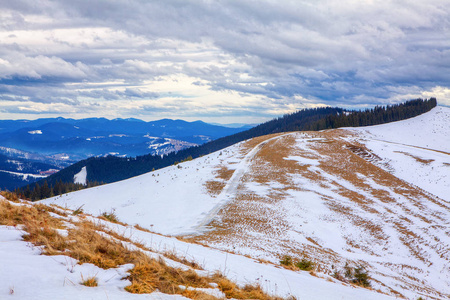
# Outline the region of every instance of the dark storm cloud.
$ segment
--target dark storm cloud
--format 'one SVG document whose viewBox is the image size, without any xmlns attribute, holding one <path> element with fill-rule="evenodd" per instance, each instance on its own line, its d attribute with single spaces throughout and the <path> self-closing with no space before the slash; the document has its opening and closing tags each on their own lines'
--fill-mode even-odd
<svg viewBox="0 0 450 300">
<path fill-rule="evenodd" d="M 401 101 L 401 96 L 407 97 L 450 88 L 450 40 L 447 35 L 450 24 L 450 8 L 444 0 L 420 1 L 179 1 L 172 0 L 163 1 L 5 1 L 1 5 L 0 29 L 3 35 L 0 39 L 0 83 L 10 87 L 0 89 L 0 98 L 5 101 L 52 101 L 68 104 L 75 101 L 116 100 L 148 100 L 157 101 L 169 94 L 168 77 L 173 85 L 173 94 L 190 90 L 180 83 L 186 77 L 192 78 L 191 87 L 205 87 L 216 93 L 231 93 L 252 98 L 254 102 L 242 102 L 226 109 L 236 114 L 254 109 L 253 103 L 262 97 L 267 105 L 256 111 L 262 116 L 273 111 L 287 110 L 290 103 L 301 109 L 302 104 L 321 104 L 357 107 Z M 180 100 L 178 110 L 173 103 L 167 106 L 176 111 L 185 112 L 189 108 L 199 116 L 206 114 L 213 116 L 220 107 L 220 97 L 215 94 L 208 107 Z M 163 109 L 161 103 L 152 102 L 125 109 Z M 202 89 L 197 91 L 200 97 L 208 97 Z M 184 98 L 195 97 L 195 90 Z M 442 99 L 443 103 L 450 104 L 450 99 Z M 171 77 L 180 77 L 179 82 Z"/>
</svg>

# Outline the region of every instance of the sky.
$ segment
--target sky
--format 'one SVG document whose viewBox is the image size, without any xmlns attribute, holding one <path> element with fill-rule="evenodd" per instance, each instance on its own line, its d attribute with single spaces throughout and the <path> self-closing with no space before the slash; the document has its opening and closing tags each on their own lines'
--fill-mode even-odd
<svg viewBox="0 0 450 300">
<path fill-rule="evenodd" d="M 0 119 L 34 119 L 44 117 L 72 117 L 140 118 L 147 121 L 166 118 L 225 123 L 257 123 L 304 108 L 336 106 L 352 109 L 362 109 L 380 105 L 395 104 L 409 99 L 436 97 L 440 105 L 450 106 L 450 6 L 448 0 L 390 1 L 353 0 L 269 1 L 260 0 L 212 1 L 167 0 L 161 1 L 127 0 L 61 0 L 57 1 L 37 0 L 0 0 Z"/>
</svg>

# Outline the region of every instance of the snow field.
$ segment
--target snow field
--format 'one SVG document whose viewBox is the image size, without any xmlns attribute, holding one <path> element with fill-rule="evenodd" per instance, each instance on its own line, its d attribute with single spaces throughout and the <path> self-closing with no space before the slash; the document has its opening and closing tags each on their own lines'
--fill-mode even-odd
<svg viewBox="0 0 450 300">
<path fill-rule="evenodd" d="M 137 298 L 154 299 L 187 299 L 178 295 L 168 295 L 156 292 L 149 294 L 138 295 L 125 292 L 123 288 L 131 283 L 126 280 L 122 280 L 133 266 L 129 264 L 106 270 L 101 269 L 91 264 L 78 265 L 76 260 L 63 255 L 51 256 L 40 255 L 41 249 L 21 240 L 23 232 L 18 227 L 0 226 L 0 256 L 4 260 L 2 264 L 0 297 L 11 295 L 24 299 L 57 299 L 62 297 L 66 299 L 133 299 Z M 241 285 L 259 283 L 265 291 L 279 295 L 305 295 L 309 298 L 324 299 L 361 299 L 392 299 L 365 289 L 346 286 L 312 276 L 305 272 L 295 272 L 277 267 L 269 264 L 263 264 L 250 258 L 232 254 L 201 246 L 180 241 L 176 239 L 138 230 L 131 226 L 123 226 L 94 218 L 88 217 L 91 221 L 105 226 L 118 234 L 130 239 L 158 252 L 173 251 L 179 256 L 198 261 L 205 267 L 205 271 L 196 271 L 200 274 L 206 275 L 220 271 L 228 277 Z M 90 277 L 96 277 L 99 283 L 97 287 L 85 287 L 79 283 Z M 176 268 L 186 269 L 187 266 L 163 257 L 167 264 Z M 201 290 L 217 296 L 224 296 L 217 288 Z M 161 255 L 152 251 L 143 251 L 151 257 L 158 259 Z M 78 217 L 58 217 L 62 219 L 76 221 Z M 129 248 L 139 249 L 127 242 L 123 242 Z M 103 232 L 102 235 L 115 239 Z"/>
<path fill-rule="evenodd" d="M 364 144 L 383 160 L 378 165 L 382 168 L 389 164 L 390 170 L 396 176 L 423 189 L 428 192 L 450 202 L 450 162 L 450 108 L 444 107 L 436 107 L 429 112 L 414 118 L 381 125 L 347 129 L 356 134 L 355 139 Z"/>
<path fill-rule="evenodd" d="M 315 133 L 296 133 L 274 138 L 244 153 L 239 144 L 201 158 L 116 183 L 80 191 L 42 201 L 74 209 L 82 205 L 86 212 L 96 216 L 105 211 L 114 211 L 121 222 L 136 224 L 162 234 L 175 235 L 197 234 L 197 240 L 210 246 L 278 263 L 280 256 L 288 254 L 290 250 L 303 251 L 319 262 L 326 273 L 329 267 L 341 268 L 346 261 L 367 266 L 375 288 L 387 292 L 395 290 L 410 299 L 416 299 L 420 295 L 437 299 L 448 296 L 450 280 L 448 259 L 450 239 L 448 231 L 450 218 L 448 193 L 450 180 L 449 139 L 450 109 L 438 107 L 428 113 L 412 119 L 376 126 Z M 121 229 L 134 238 L 138 236 L 155 249 L 163 247 L 193 257 L 209 271 L 221 270 L 224 274 L 240 283 L 260 282 L 266 291 L 285 296 L 289 294 L 314 299 L 372 299 L 370 295 L 361 297 L 360 290 L 320 279 L 303 272 L 294 272 L 259 263 L 249 258 L 180 241 L 175 239 L 137 231 L 129 227 Z M 228 181 L 223 181 L 225 187 L 219 195 L 211 195 L 205 187 L 206 182 L 217 179 L 217 172 L 222 166 L 236 171 Z M 262 149 L 290 164 L 285 171 L 267 161 L 260 153 Z M 363 145 L 371 151 L 369 158 L 350 151 L 348 144 Z M 279 153 L 279 147 L 294 137 L 295 142 L 287 153 Z M 236 217 L 232 223 L 227 223 L 233 210 Z M 220 232 L 221 227 L 227 228 L 227 233 Z M 264 225 L 271 228 L 265 232 Z M 375 294 L 380 300 L 383 295 Z"/>
<path fill-rule="evenodd" d="M 99 215 L 103 212 L 115 212 L 120 221 L 130 224 L 138 224 L 143 227 L 162 234 L 175 235 L 197 232 L 198 227 L 210 211 L 224 199 L 209 196 L 204 186 L 205 182 L 215 178 L 215 173 L 218 165 L 222 164 L 231 169 L 236 169 L 236 162 L 240 161 L 239 157 L 234 157 L 239 146 L 235 145 L 227 149 L 190 161 L 185 162 L 123 181 L 79 191 L 78 193 L 71 193 L 41 201 L 46 204 L 54 203 L 74 210 L 82 205 L 85 212 L 94 215 Z"/>
</svg>

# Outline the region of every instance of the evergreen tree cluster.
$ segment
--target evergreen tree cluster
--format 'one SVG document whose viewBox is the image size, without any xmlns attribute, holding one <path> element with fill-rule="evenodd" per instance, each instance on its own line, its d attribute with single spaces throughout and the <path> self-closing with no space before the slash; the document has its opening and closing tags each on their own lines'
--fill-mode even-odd
<svg viewBox="0 0 450 300">
<path fill-rule="evenodd" d="M 259 136 L 275 133 L 294 131 L 319 130 L 343 127 L 354 127 L 381 124 L 413 117 L 428 111 L 437 105 L 435 97 L 428 100 L 416 99 L 400 104 L 382 107 L 377 107 L 363 111 L 347 111 L 341 108 L 333 108 L 329 107 L 306 109 L 271 120 L 248 130 L 215 140 L 202 145 L 188 148 L 162 156 L 156 155 L 146 155 L 126 158 L 113 156 L 103 157 L 92 157 L 74 164 L 46 178 L 47 183 L 54 196 L 85 187 L 73 183 L 74 176 L 85 166 L 87 170 L 87 180 L 93 183 L 110 183 L 136 176 L 181 162 L 199 157 L 222 149 L 242 141 Z M 18 189 L 18 193 L 28 198 L 34 200 L 46 198 L 48 194 L 47 187 L 44 192 L 41 192 L 46 183 L 43 179 L 29 189 L 34 191 L 38 186 L 41 190 L 39 198 L 38 192 L 29 197 L 26 195 L 27 188 Z M 66 188 L 60 188 L 63 184 Z"/>
<path fill-rule="evenodd" d="M 418 99 L 405 102 L 400 104 L 384 106 L 376 106 L 375 108 L 362 111 L 345 111 L 344 114 L 339 114 L 329 115 L 315 123 L 311 125 L 310 130 L 319 130 L 344 127 L 351 127 L 368 126 L 382 124 L 407 119 L 429 111 L 437 105 L 436 98 L 431 98 L 428 100 Z"/>
<path fill-rule="evenodd" d="M 30 187 L 28 184 L 25 188 L 18 188 L 14 190 L 14 193 L 22 199 L 26 199 L 34 201 L 49 198 L 57 195 L 61 195 L 67 193 L 75 191 L 80 190 L 87 187 L 92 187 L 103 184 L 97 181 L 89 182 L 85 185 L 77 183 L 69 182 L 63 182 L 61 179 L 55 183 L 57 184 L 51 185 L 48 184 L 47 180 L 44 180 L 42 184 L 36 183 Z"/>
</svg>

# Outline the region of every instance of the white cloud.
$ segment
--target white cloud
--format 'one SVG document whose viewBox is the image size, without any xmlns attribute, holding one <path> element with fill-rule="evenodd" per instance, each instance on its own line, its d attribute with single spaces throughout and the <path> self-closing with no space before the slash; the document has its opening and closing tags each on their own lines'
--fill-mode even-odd
<svg viewBox="0 0 450 300">
<path fill-rule="evenodd" d="M 445 38 L 450 24 L 450 9 L 446 0 L 414 1 L 242 1 L 211 2 L 207 1 L 39 1 L 35 6 L 24 0 L 15 0 L 0 3 L 0 101 L 0 109 L 6 109 L 3 101 L 20 102 L 23 109 L 42 112 L 60 114 L 64 112 L 81 114 L 97 110 L 98 115 L 121 117 L 137 114 L 144 118 L 153 118 L 155 111 L 176 117 L 201 118 L 244 115 L 262 119 L 307 106 L 327 104 L 360 107 L 406 100 L 413 96 L 436 96 L 441 103 L 447 103 L 450 78 L 450 40 Z"/>
<path fill-rule="evenodd" d="M 86 72 L 89 72 L 89 67 L 80 62 L 72 63 L 67 62 L 60 58 L 54 56 L 50 57 L 39 55 L 31 58 L 21 54 L 17 54 L 4 58 L 0 59 L 0 78 L 6 78 L 23 77 L 35 79 L 40 79 L 44 77 L 55 77 L 69 79 L 81 79 L 87 77 Z"/>
</svg>

